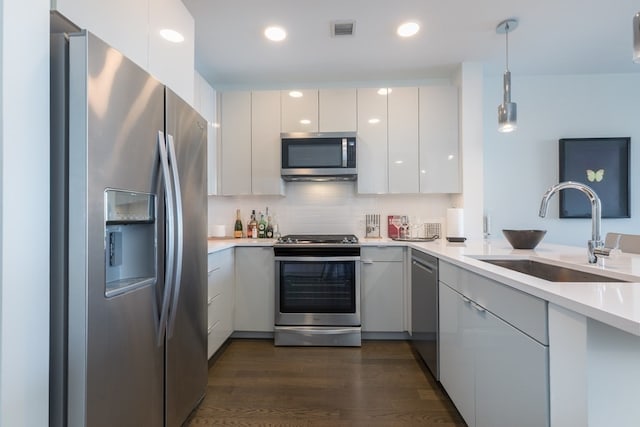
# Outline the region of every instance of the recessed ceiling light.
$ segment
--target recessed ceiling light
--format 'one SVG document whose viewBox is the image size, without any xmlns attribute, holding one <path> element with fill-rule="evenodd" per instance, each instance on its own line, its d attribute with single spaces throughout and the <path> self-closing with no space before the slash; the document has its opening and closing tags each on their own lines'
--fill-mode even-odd
<svg viewBox="0 0 640 427">
<path fill-rule="evenodd" d="M 287 35 L 286 31 L 282 27 L 276 26 L 270 26 L 265 29 L 264 34 L 266 38 L 272 41 L 281 41 L 285 39 Z"/>
<path fill-rule="evenodd" d="M 390 88 L 381 88 L 376 92 L 380 95 L 387 95 L 392 92 L 392 89 Z"/>
<path fill-rule="evenodd" d="M 295 91 L 289 91 L 289 96 L 293 98 L 301 98 L 303 96 L 302 92 L 293 90 Z"/>
<path fill-rule="evenodd" d="M 376 124 L 380 122 L 380 119 L 378 118 L 372 118 L 368 120 L 368 123 L 372 124 Z"/>
<path fill-rule="evenodd" d="M 449 156 L 448 154 L 448 160 L 452 160 L 454 159 L 454 155 L 450 154 Z"/>
<path fill-rule="evenodd" d="M 394 162 L 394 163 L 399 165 L 402 164 L 403 164 L 403 160 L 397 160 L 395 161 Z"/>
<path fill-rule="evenodd" d="M 409 37 L 413 36 L 418 33 L 418 32 L 420 28 L 419 24 L 418 24 L 414 22 L 408 22 L 401 24 L 397 29 L 397 34 L 402 37 Z"/>
<path fill-rule="evenodd" d="M 164 29 L 160 30 L 160 35 L 165 39 L 171 42 L 176 43 L 180 43 L 184 41 L 184 36 L 180 33 L 174 30 L 170 29 Z"/>
<path fill-rule="evenodd" d="M 301 124 L 306 125 L 310 124 L 312 122 L 308 119 L 301 119 L 300 122 Z"/>
</svg>

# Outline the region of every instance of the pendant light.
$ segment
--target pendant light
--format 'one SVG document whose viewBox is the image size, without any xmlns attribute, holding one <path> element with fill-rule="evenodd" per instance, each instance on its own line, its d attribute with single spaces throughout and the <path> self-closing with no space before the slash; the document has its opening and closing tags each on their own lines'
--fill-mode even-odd
<svg viewBox="0 0 640 427">
<path fill-rule="evenodd" d="M 498 106 L 498 132 L 510 132 L 516 129 L 517 125 L 517 104 L 511 101 L 511 74 L 508 65 L 508 34 L 516 29 L 518 25 L 518 21 L 515 19 L 508 19 L 499 23 L 496 28 L 496 33 L 501 34 L 505 34 L 506 40 L 506 69 L 503 76 L 503 103 Z"/>
<path fill-rule="evenodd" d="M 640 63 L 640 11 L 634 15 L 633 22 L 633 61 L 636 63 Z"/>
</svg>

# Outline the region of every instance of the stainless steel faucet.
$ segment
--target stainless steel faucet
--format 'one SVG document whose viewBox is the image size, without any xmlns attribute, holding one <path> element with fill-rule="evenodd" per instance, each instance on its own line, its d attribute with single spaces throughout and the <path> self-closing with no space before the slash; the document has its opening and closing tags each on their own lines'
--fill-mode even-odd
<svg viewBox="0 0 640 427">
<path fill-rule="evenodd" d="M 553 195 L 561 190 L 568 189 L 576 189 L 581 191 L 588 197 L 591 204 L 592 234 L 591 240 L 588 241 L 588 259 L 589 263 L 597 263 L 597 254 L 606 255 L 604 251 L 604 244 L 601 239 L 600 233 L 601 223 L 601 201 L 593 189 L 583 183 L 571 181 L 567 181 L 554 185 L 548 189 L 543 196 L 540 207 L 539 216 L 544 218 L 547 212 L 549 200 Z"/>
</svg>

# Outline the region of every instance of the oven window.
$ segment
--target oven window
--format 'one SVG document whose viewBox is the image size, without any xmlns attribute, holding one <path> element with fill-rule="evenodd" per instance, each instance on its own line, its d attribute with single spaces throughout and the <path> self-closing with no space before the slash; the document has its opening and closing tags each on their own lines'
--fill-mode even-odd
<svg viewBox="0 0 640 427">
<path fill-rule="evenodd" d="M 354 313 L 356 308 L 356 274 L 354 261 L 316 261 L 312 262 L 300 261 L 280 261 L 280 312 L 285 313 Z"/>
</svg>

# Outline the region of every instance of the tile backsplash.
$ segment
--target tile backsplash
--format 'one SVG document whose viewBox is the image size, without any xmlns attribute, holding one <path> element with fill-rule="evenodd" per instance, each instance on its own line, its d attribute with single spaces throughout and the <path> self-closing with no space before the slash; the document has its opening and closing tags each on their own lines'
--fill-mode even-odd
<svg viewBox="0 0 640 427">
<path fill-rule="evenodd" d="M 365 234 L 365 215 L 374 213 L 381 214 L 381 237 L 387 237 L 386 215 L 408 215 L 412 223 L 438 222 L 444 223 L 447 208 L 452 206 L 451 195 L 361 195 L 356 192 L 356 182 L 291 182 L 286 184 L 286 196 L 208 196 L 208 221 L 210 234 L 214 226 L 220 224 L 226 225 L 227 234 L 231 236 L 237 208 L 241 210 L 241 218 L 246 232 L 246 224 L 252 209 L 264 212 L 266 205 L 278 224 L 282 234 L 323 233 L 351 233 L 363 238 Z"/>
</svg>

